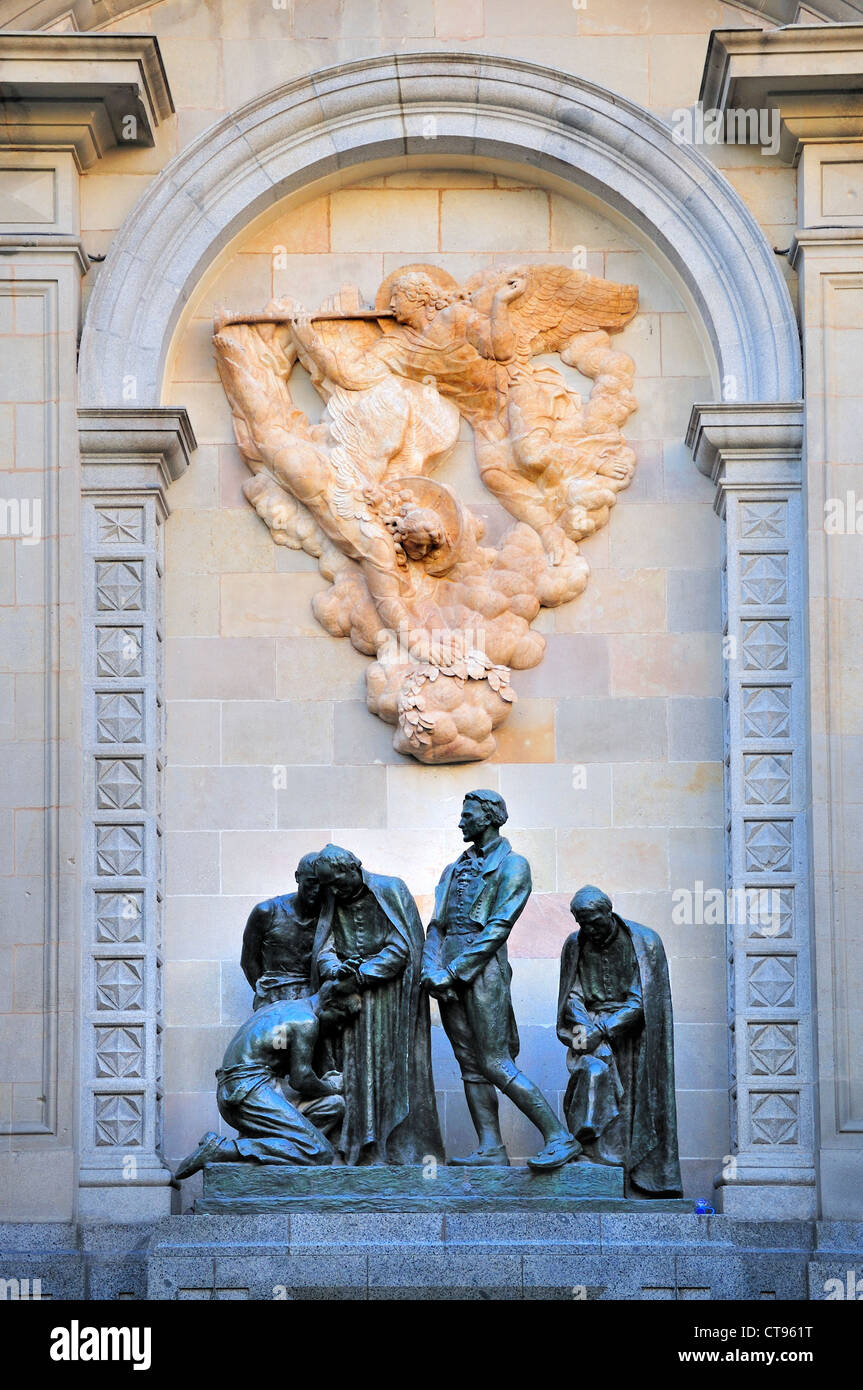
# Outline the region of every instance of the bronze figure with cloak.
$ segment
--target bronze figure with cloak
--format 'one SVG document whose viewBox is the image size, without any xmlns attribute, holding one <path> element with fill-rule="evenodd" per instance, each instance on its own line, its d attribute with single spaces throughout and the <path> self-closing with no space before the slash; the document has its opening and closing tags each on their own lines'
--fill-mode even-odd
<svg viewBox="0 0 863 1390">
<path fill-rule="evenodd" d="M 665 951 L 660 938 L 651 928 L 617 916 L 607 895 L 590 885 L 575 894 L 570 907 L 581 929 L 568 937 L 562 951 L 557 1036 L 568 1049 L 569 1080 L 563 1108 L 571 1132 L 591 1160 L 623 1166 L 627 1196 L 669 1197 L 682 1195 L 678 1150 L 674 1074 L 672 1005 Z"/>
<path fill-rule="evenodd" d="M 338 1038 L 332 1062 L 343 1075 L 345 1110 L 341 1134 L 332 1140 L 347 1164 L 421 1164 L 430 1157 L 443 1162 L 443 1148 L 432 1083 L 429 1003 L 419 984 L 424 935 L 416 904 L 402 879 L 365 872 L 359 859 L 349 851 L 330 845 L 316 859 L 316 872 L 325 891 L 313 949 L 313 988 L 330 979 L 349 983 L 360 996 L 361 1008 Z"/>
</svg>

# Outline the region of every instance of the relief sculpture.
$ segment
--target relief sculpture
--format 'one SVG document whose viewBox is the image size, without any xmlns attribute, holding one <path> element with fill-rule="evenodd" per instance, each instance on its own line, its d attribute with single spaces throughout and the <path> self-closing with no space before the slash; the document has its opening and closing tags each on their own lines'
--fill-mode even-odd
<svg viewBox="0 0 863 1390">
<path fill-rule="evenodd" d="M 556 265 L 492 266 L 459 285 L 448 273 L 429 264 L 402 267 L 383 280 L 372 309 L 363 308 L 358 290 L 347 286 L 312 315 L 291 299 L 275 300 L 259 314 L 218 313 L 214 340 L 219 372 L 231 406 L 237 442 L 252 475 L 243 490 L 277 542 L 311 554 L 331 587 L 314 597 L 314 614 L 324 629 L 373 659 L 366 674 L 369 710 L 395 727 L 394 748 L 428 764 L 483 760 L 496 750 L 495 734 L 515 699 L 509 674 L 539 664 L 546 642 L 531 626 L 540 609 L 566 603 L 585 590 L 589 572 L 578 543 L 605 525 L 618 494 L 631 481 L 636 459 L 621 430 L 635 407 L 632 359 L 612 346 L 611 335 L 629 323 L 637 309 L 637 289 Z M 471 428 L 482 483 L 515 520 L 497 546 L 483 545 L 484 524 L 435 473 L 455 449 L 463 419 Z M 312 423 L 291 399 L 290 376 L 299 360 L 326 404 L 320 423 Z M 585 402 L 547 358 L 553 354 L 593 383 Z"/>
</svg>

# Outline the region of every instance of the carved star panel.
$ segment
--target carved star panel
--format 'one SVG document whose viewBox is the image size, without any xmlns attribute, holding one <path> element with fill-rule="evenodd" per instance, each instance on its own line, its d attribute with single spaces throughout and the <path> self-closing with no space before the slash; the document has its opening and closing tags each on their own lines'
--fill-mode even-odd
<svg viewBox="0 0 863 1390">
<path fill-rule="evenodd" d="M 751 1092 L 749 1097 L 750 1111 L 750 1123 L 753 1145 L 789 1145 L 798 1143 L 799 1129 L 799 1096 L 794 1092 Z"/>
<path fill-rule="evenodd" d="M 749 936 L 774 939 L 792 937 L 794 920 L 794 891 L 792 886 L 768 887 L 746 885 L 745 893 L 757 895 L 758 910 L 749 921 Z"/>
<path fill-rule="evenodd" d="M 112 1095 L 96 1095 L 94 1109 L 95 1142 L 97 1146 L 124 1147 L 140 1146 L 143 1141 L 143 1113 L 144 1097 L 139 1095 L 110 1094 Z"/>
<path fill-rule="evenodd" d="M 143 894 L 139 892 L 120 893 L 110 892 L 96 892 L 96 932 L 97 940 L 103 942 L 137 942 L 143 939 Z"/>
<path fill-rule="evenodd" d="M 787 503 L 783 500 L 776 501 L 749 501 L 741 502 L 738 514 L 738 527 L 740 537 L 746 539 L 784 539 L 787 534 Z"/>
<path fill-rule="evenodd" d="M 143 962 L 138 959 L 99 959 L 95 962 L 96 1006 L 99 1011 L 114 1011 L 139 1010 L 143 1008 Z"/>
<path fill-rule="evenodd" d="M 115 810 L 140 809 L 143 803 L 143 760 L 138 758 L 104 759 L 100 758 L 96 760 L 96 781 L 97 803 L 99 809 Z"/>
<path fill-rule="evenodd" d="M 798 1055 L 798 1031 L 796 1023 L 771 1022 L 764 1024 L 749 1024 L 748 1029 L 749 1053 L 749 1065 L 751 1073 L 757 1075 L 796 1075 Z"/>
<path fill-rule="evenodd" d="M 143 1076 L 144 1031 L 142 1027 L 131 1025 L 97 1026 L 95 1032 L 96 1074 L 101 1077 L 136 1078 Z"/>
<path fill-rule="evenodd" d="M 138 877 L 144 874 L 144 826 L 136 824 L 96 825 L 96 872 L 98 876 Z"/>
<path fill-rule="evenodd" d="M 749 820 L 744 823 L 745 865 L 747 872 L 788 872 L 792 869 L 793 847 L 793 829 L 791 821 L 777 820 Z"/>
<path fill-rule="evenodd" d="M 746 754 L 743 761 L 745 802 L 749 805 L 789 805 L 791 800 L 791 755 L 785 753 Z"/>
<path fill-rule="evenodd" d="M 96 606 L 101 611 L 140 611 L 143 607 L 143 562 L 130 560 L 96 560 Z"/>
<path fill-rule="evenodd" d="M 143 742 L 144 734 L 143 695 L 139 692 L 101 692 L 96 695 L 97 742 L 102 743 L 134 744 Z"/>
<path fill-rule="evenodd" d="M 96 522 L 97 540 L 99 544 L 142 544 L 144 539 L 144 516 L 143 507 L 121 507 L 96 508 Z"/>
<path fill-rule="evenodd" d="M 772 685 L 768 686 L 744 686 L 742 691 L 743 738 L 781 739 L 790 737 L 791 691 L 789 686 Z"/>
<path fill-rule="evenodd" d="M 787 555 L 783 553 L 743 553 L 740 557 L 740 604 L 765 606 L 787 602 Z"/>
<path fill-rule="evenodd" d="M 143 652 L 142 631 L 141 627 L 123 626 L 101 626 L 96 628 L 96 675 L 101 678 L 118 678 L 143 676 Z"/>
<path fill-rule="evenodd" d="M 741 625 L 741 644 L 744 670 L 784 670 L 788 669 L 789 649 L 789 625 L 787 620 L 781 619 L 743 621 Z"/>
<path fill-rule="evenodd" d="M 752 1009 L 765 1008 L 771 1009 L 793 1007 L 796 1002 L 796 958 L 789 955 L 769 955 L 765 956 L 749 956 L 747 963 L 748 976 L 747 983 L 747 1004 Z"/>
</svg>

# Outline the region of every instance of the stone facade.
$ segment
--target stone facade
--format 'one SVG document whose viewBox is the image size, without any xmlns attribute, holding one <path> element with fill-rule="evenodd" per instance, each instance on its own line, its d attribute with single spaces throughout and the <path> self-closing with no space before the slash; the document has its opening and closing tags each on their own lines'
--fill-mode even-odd
<svg viewBox="0 0 863 1390">
<path fill-rule="evenodd" d="M 567 1075 L 552 1025 L 569 896 L 585 880 L 605 886 L 619 911 L 659 930 L 668 951 L 675 1008 L 681 1159 L 687 1196 L 711 1196 L 716 1174 L 726 1222 L 783 1218 L 775 1297 L 819 1297 L 817 1271 L 858 1237 L 830 1224 L 863 1219 L 863 1069 L 855 843 L 859 819 L 858 406 L 861 115 L 846 93 L 863 54 L 863 28 L 836 28 L 827 2 L 810 28 L 784 5 L 602 4 L 355 0 L 252 7 L 239 4 L 18 4 L 0 39 L 0 78 L 11 111 L 0 148 L 0 323 L 4 570 L 0 574 L 0 734 L 6 758 L 1 822 L 3 1220 L 38 1223 L 93 1296 L 119 1296 L 91 1222 L 151 1222 L 178 1208 L 167 1170 L 217 1118 L 211 1075 L 251 996 L 238 964 L 241 929 L 254 901 L 290 887 L 296 859 L 330 839 L 351 846 L 373 870 L 405 877 L 427 921 L 436 877 L 462 844 L 455 828 L 462 792 L 485 784 L 508 799 L 510 840 L 532 863 L 535 893 L 510 942 L 525 1068 L 558 1103 Z M 582 544 L 593 574 L 585 594 L 537 620 L 549 646 L 543 665 L 514 676 L 518 702 L 487 764 L 430 768 L 401 757 L 365 706 L 363 657 L 316 626 L 310 599 L 324 584 L 308 555 L 276 547 L 239 489 L 246 476 L 209 342 L 215 305 L 254 309 L 286 293 L 312 306 L 346 282 L 370 296 L 391 269 L 425 260 L 463 277 L 488 264 L 552 261 L 640 287 L 640 314 L 615 342 L 634 358 L 639 409 L 626 426 L 638 465 L 604 532 Z M 213 1252 L 189 1250 L 169 1226 L 154 1228 L 147 1288 L 252 1289 L 258 1276 L 220 1282 Z M 692 144 L 673 133 L 699 98 L 703 109 L 760 109 L 777 122 L 748 143 Z M 622 1296 L 714 1296 L 738 1275 L 690 1270 L 698 1232 L 667 1232 L 668 1277 Z M 435 1080 L 449 1149 L 471 1138 L 458 1075 L 440 1027 L 434 1027 Z M 697 895 L 729 889 L 778 892 L 777 931 L 715 917 Z M 467 432 L 441 474 L 499 535 L 508 519 L 479 482 Z M 546 1284 L 523 1251 L 498 1283 L 521 1290 Z M 507 1105 L 505 1136 L 516 1158 L 534 1142 Z M 807 83 L 828 52 L 835 83 L 810 104 Z M 39 1252 L 40 1240 L 16 1225 L 3 1249 Z M 310 415 L 321 405 L 299 368 L 292 383 Z M 591 1259 L 606 1258 L 601 1217 L 584 1239 Z M 364 1290 L 388 1279 L 351 1251 Z M 752 1255 L 755 1235 L 715 1237 Z M 177 1250 L 207 1277 L 176 1272 Z"/>
</svg>

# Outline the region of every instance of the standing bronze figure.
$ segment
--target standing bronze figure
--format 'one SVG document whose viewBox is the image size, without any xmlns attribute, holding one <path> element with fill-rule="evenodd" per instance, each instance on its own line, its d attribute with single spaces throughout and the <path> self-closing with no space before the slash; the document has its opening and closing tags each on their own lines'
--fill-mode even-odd
<svg viewBox="0 0 863 1390">
<path fill-rule="evenodd" d="M 584 886 L 572 899 L 571 910 L 580 928 L 565 941 L 562 954 L 557 1034 L 568 1050 L 567 1061 L 570 1077 L 563 1105 L 570 1129 L 592 1161 L 623 1166 L 627 1196 L 681 1196 L 682 1189 L 678 1155 L 674 1077 L 672 1004 L 665 951 L 658 935 L 647 927 L 616 915 L 609 897 L 595 886 Z"/>
<path fill-rule="evenodd" d="M 527 1162 L 536 1169 L 559 1167 L 578 1155 L 581 1148 L 563 1126 L 536 1085 L 515 1064 L 520 1043 L 510 997 L 511 970 L 505 945 L 512 927 L 526 905 L 531 889 L 530 866 L 498 832 L 509 816 L 503 798 L 495 791 L 477 790 L 465 796 L 459 827 L 470 847 L 445 870 L 437 887 L 434 917 L 429 927 L 422 963 L 424 987 L 438 999 L 442 1023 L 461 1068 L 467 1102 L 479 1141 L 477 1150 L 466 1157 L 449 1159 L 452 1164 L 485 1166 L 510 1164 L 500 1131 L 496 1088 L 500 1089 L 540 1130 L 546 1146 Z"/>
<path fill-rule="evenodd" d="M 251 912 L 244 931 L 241 961 L 242 970 L 255 993 L 253 1008 L 257 1009 L 276 1000 L 295 1000 L 311 994 L 311 958 L 321 899 L 321 889 L 315 874 L 316 854 L 307 854 L 300 860 L 295 873 L 297 892 L 281 895 L 258 904 Z"/>
<path fill-rule="evenodd" d="M 316 873 L 324 894 L 314 947 L 313 982 L 335 980 L 358 992 L 361 1008 L 337 1040 L 336 1064 L 344 1076 L 345 1114 L 340 1136 L 335 1142 L 347 1164 L 422 1164 L 428 1157 L 444 1158 L 432 1081 L 428 1000 L 419 988 L 423 933 L 417 907 L 403 880 L 365 872 L 356 854 L 329 844 L 316 858 Z"/>
</svg>

